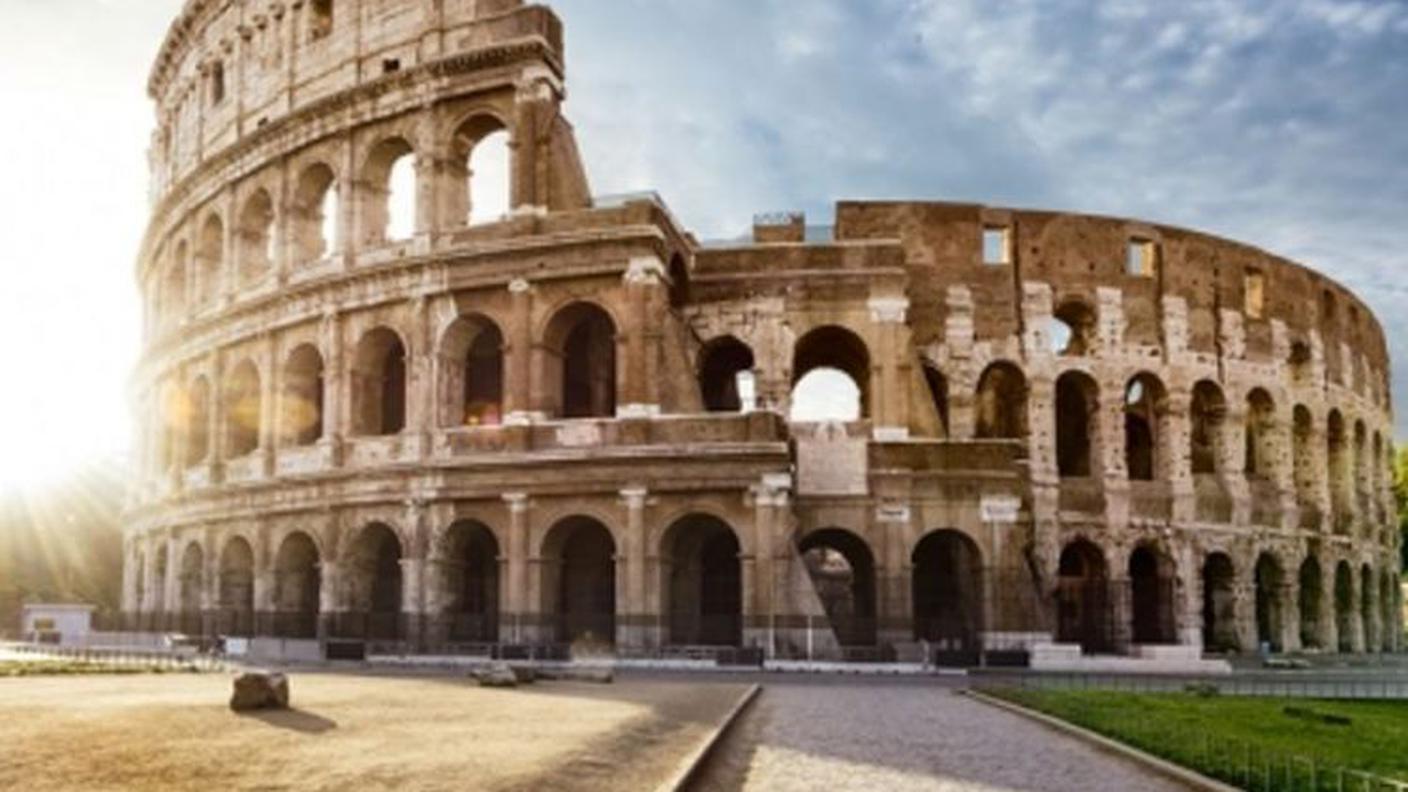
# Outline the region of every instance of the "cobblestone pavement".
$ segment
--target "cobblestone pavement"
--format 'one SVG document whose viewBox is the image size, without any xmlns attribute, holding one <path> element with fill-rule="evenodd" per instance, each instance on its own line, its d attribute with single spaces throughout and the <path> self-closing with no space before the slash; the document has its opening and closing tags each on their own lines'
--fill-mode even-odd
<svg viewBox="0 0 1408 792">
<path fill-rule="evenodd" d="M 1186 789 L 1178 784 L 1025 719 L 957 695 L 947 687 L 906 684 L 852 684 L 820 682 L 767 684 L 761 698 L 720 748 L 697 786 L 709 790 L 867 790 L 980 790 L 984 792 L 1002 790 L 1160 792 Z"/>
</svg>

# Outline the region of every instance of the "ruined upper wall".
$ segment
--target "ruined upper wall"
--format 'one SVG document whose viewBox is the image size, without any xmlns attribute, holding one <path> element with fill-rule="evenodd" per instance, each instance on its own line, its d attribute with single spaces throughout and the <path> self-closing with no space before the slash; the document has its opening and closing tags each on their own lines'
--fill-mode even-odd
<svg viewBox="0 0 1408 792">
<path fill-rule="evenodd" d="M 156 104 L 157 124 L 150 152 L 152 199 L 156 203 L 203 162 L 291 114 L 343 92 L 450 57 L 533 41 L 541 44 L 560 80 L 562 72 L 562 25 L 547 7 L 525 5 L 518 0 L 190 0 L 170 29 L 149 77 L 148 92 Z"/>
<path fill-rule="evenodd" d="M 837 207 L 836 240 L 892 239 L 902 242 L 910 271 L 916 340 L 921 344 L 943 333 L 946 292 L 952 286 L 964 286 L 973 293 L 977 339 L 997 339 L 1019 332 L 1024 283 L 1045 283 L 1052 289 L 1055 309 L 1075 301 L 1097 309 L 1099 289 L 1117 289 L 1123 296 L 1126 342 L 1162 347 L 1166 311 L 1181 300 L 1187 311 L 1187 348 L 1210 357 L 1231 354 L 1251 360 L 1280 360 L 1300 347 L 1322 358 L 1330 381 L 1368 382 L 1380 403 L 1387 403 L 1389 361 L 1384 333 L 1367 305 L 1342 285 L 1302 265 L 1245 244 L 1181 228 L 1121 218 L 988 207 L 974 204 L 914 202 L 845 202 Z M 984 261 L 984 230 L 1002 230 L 1009 236 L 1006 262 Z M 1153 257 L 1151 269 L 1139 275 L 1130 272 L 1131 244 L 1146 243 Z M 1261 303 L 1247 293 L 1262 288 Z"/>
</svg>

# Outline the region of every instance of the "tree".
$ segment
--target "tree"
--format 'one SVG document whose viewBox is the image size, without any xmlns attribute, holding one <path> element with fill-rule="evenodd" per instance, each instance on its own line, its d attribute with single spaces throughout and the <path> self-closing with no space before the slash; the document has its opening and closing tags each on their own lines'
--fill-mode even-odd
<svg viewBox="0 0 1408 792">
<path fill-rule="evenodd" d="M 1401 568 L 1406 579 L 1408 576 L 1408 447 L 1404 447 L 1397 450 L 1394 460 L 1394 489 L 1396 502 L 1398 509 L 1399 528 L 1401 537 L 1400 542 Z"/>
</svg>

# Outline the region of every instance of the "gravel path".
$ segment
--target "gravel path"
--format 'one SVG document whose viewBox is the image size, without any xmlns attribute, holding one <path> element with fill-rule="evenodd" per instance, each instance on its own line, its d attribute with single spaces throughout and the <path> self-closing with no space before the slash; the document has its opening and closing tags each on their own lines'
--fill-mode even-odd
<svg viewBox="0 0 1408 792">
<path fill-rule="evenodd" d="M 708 790 L 970 790 L 1003 790 L 1159 792 L 1186 789 L 1159 776 L 1020 717 L 956 695 L 950 688 L 905 684 L 850 685 L 824 682 L 768 684 L 751 711 L 722 745 L 698 786 Z"/>
</svg>

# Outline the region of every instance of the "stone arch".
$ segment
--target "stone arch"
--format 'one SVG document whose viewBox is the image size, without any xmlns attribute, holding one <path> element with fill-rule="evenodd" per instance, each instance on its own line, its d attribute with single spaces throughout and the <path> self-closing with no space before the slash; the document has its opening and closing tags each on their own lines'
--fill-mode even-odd
<svg viewBox="0 0 1408 792">
<path fill-rule="evenodd" d="M 199 302 L 203 307 L 212 304 L 221 292 L 224 255 L 224 224 L 219 214 L 211 213 L 204 220 L 197 235 L 196 252 L 197 283 L 199 292 Z"/>
<path fill-rule="evenodd" d="M 1263 388 L 1254 388 L 1248 394 L 1246 402 L 1246 417 L 1244 467 L 1246 475 L 1266 479 L 1272 477 L 1279 453 L 1276 418 L 1276 405 L 1270 393 Z"/>
<path fill-rule="evenodd" d="M 812 329 L 800 338 L 794 346 L 792 369 L 792 396 L 794 419 L 797 420 L 796 408 L 799 401 L 810 401 L 814 395 L 824 402 L 834 399 L 833 386 L 827 383 L 828 374 L 833 381 L 837 371 L 849 378 L 858 391 L 858 419 L 870 415 L 870 354 L 864 341 L 854 332 L 838 325 L 824 325 Z M 821 418 L 828 420 L 834 417 L 828 413 Z M 823 376 L 817 377 L 815 372 L 822 372 Z"/>
<path fill-rule="evenodd" d="M 358 342 L 353 360 L 351 375 L 354 427 L 357 434 L 364 436 L 388 436 L 400 434 L 406 427 L 407 420 L 408 352 L 400 335 L 389 327 L 381 326 L 366 332 Z"/>
<path fill-rule="evenodd" d="M 753 395 L 755 358 L 752 349 L 734 336 L 728 335 L 713 340 L 706 344 L 700 354 L 699 375 L 700 390 L 705 409 L 710 412 L 739 412 L 745 409 L 744 394 Z"/>
<path fill-rule="evenodd" d="M 444 411 L 441 418 L 441 425 L 448 428 L 467 426 L 499 426 L 503 421 L 505 367 L 505 339 L 498 325 L 482 314 L 457 317 L 442 335 L 440 346 L 440 393 L 438 401 Z"/>
<path fill-rule="evenodd" d="M 1124 391 L 1125 459 L 1128 478 L 1132 480 L 1149 481 L 1168 478 L 1171 468 L 1167 456 L 1165 419 L 1168 412 L 1168 400 L 1166 388 L 1158 377 L 1148 372 L 1141 372 L 1129 380 Z"/>
<path fill-rule="evenodd" d="M 1097 337 L 1097 312 L 1086 300 L 1075 298 L 1067 298 L 1060 303 L 1053 312 L 1052 318 L 1054 326 L 1052 332 L 1053 352 L 1058 355 L 1083 356 L 1091 354 L 1095 349 Z"/>
<path fill-rule="evenodd" d="M 200 615 L 204 607 L 205 575 L 205 554 L 202 545 L 197 541 L 191 541 L 186 544 L 182 553 L 178 575 L 179 582 L 177 588 L 178 603 L 177 608 L 181 614 L 181 631 L 187 634 L 198 634 L 202 631 Z"/>
<path fill-rule="evenodd" d="M 714 515 L 693 513 L 674 521 L 664 533 L 660 543 L 660 590 L 665 600 L 662 610 L 668 617 L 667 643 L 680 646 L 738 646 L 742 644 L 743 614 L 743 590 L 740 540 L 731 525 Z"/>
<path fill-rule="evenodd" d="M 316 162 L 303 169 L 296 180 L 291 208 L 290 229 L 293 237 L 295 265 L 308 265 L 329 257 L 339 248 L 338 229 L 341 195 L 335 171 L 325 163 Z"/>
<path fill-rule="evenodd" d="M 1236 573 L 1234 563 L 1229 555 L 1221 551 L 1209 553 L 1206 557 L 1202 569 L 1202 594 L 1203 644 L 1206 650 L 1213 652 L 1233 652 L 1241 649 L 1236 620 Z"/>
<path fill-rule="evenodd" d="M 1108 567 L 1104 552 L 1090 540 L 1082 538 L 1067 543 L 1060 554 L 1056 594 L 1057 616 L 1057 642 L 1079 645 L 1084 653 L 1090 654 L 1113 651 L 1115 645 L 1110 596 Z"/>
<path fill-rule="evenodd" d="M 258 448 L 262 413 L 262 391 L 259 371 L 251 360 L 246 359 L 237 365 L 226 379 L 223 398 L 223 406 L 225 430 L 225 459 L 235 459 L 250 455 Z"/>
<path fill-rule="evenodd" d="M 498 641 L 500 602 L 500 547 L 495 533 L 486 524 L 473 520 L 459 520 L 448 527 L 442 537 L 440 562 L 442 570 L 440 598 L 449 621 L 448 637 L 454 642 L 491 643 Z"/>
<path fill-rule="evenodd" d="M 209 422 L 211 393 L 208 378 L 199 375 L 186 390 L 186 400 L 187 406 L 185 431 L 184 466 L 188 468 L 193 467 L 205 461 L 209 455 Z"/>
<path fill-rule="evenodd" d="M 1225 455 L 1223 451 L 1227 404 L 1226 398 L 1221 387 L 1211 380 L 1204 379 L 1196 383 L 1193 389 L 1190 410 L 1191 429 L 1190 434 L 1190 458 L 1192 472 L 1196 475 L 1210 475 L 1220 472 Z"/>
<path fill-rule="evenodd" d="M 950 398 L 950 392 L 948 380 L 940 369 L 931 363 L 925 362 L 923 366 L 923 373 L 928 394 L 935 410 L 935 414 L 938 420 L 937 437 L 946 438 L 950 436 L 949 408 Z"/>
<path fill-rule="evenodd" d="M 1028 435 L 1027 403 L 1028 399 L 1028 386 L 1026 377 L 1020 367 L 1008 361 L 998 361 L 988 365 L 979 378 L 976 394 L 976 435 L 978 439 L 1021 439 Z"/>
<path fill-rule="evenodd" d="M 1298 607 L 1300 618 L 1300 635 L 1301 645 L 1306 648 L 1324 648 L 1323 641 L 1324 627 L 1321 623 L 1324 592 L 1323 575 L 1318 559 L 1311 553 L 1302 562 L 1298 575 Z"/>
<path fill-rule="evenodd" d="M 1255 608 L 1257 632 L 1257 639 L 1260 644 L 1267 644 L 1275 651 L 1283 651 L 1283 637 L 1282 622 L 1284 616 L 1281 599 L 1285 584 L 1282 565 L 1275 555 L 1269 552 L 1263 552 L 1258 556 L 1254 570 L 1255 596 Z"/>
<path fill-rule="evenodd" d="M 1338 409 L 1333 409 L 1328 413 L 1326 425 L 1326 439 L 1329 485 L 1333 518 L 1333 530 L 1337 533 L 1346 533 L 1348 529 L 1348 520 L 1352 483 L 1352 466 L 1349 447 L 1349 439 L 1344 418 Z"/>
<path fill-rule="evenodd" d="M 458 123 L 451 137 L 451 155 L 447 164 L 450 182 L 454 185 L 446 196 L 448 219 L 451 226 L 460 227 L 499 221 L 511 210 L 512 180 L 512 155 L 509 125 L 496 114 L 483 109 L 477 109 Z"/>
<path fill-rule="evenodd" d="M 325 369 L 323 357 L 315 344 L 306 343 L 298 346 L 287 357 L 284 368 L 280 423 L 283 444 L 294 446 L 311 446 L 323 438 L 325 394 Z"/>
<path fill-rule="evenodd" d="M 416 181 L 415 149 L 405 137 L 392 136 L 383 139 L 370 148 L 363 164 L 359 187 L 362 192 L 358 202 L 362 210 L 360 221 L 363 245 L 372 247 L 408 238 L 415 233 Z M 410 201 L 401 192 L 408 189 L 413 192 Z M 410 212 L 408 219 L 403 212 Z M 409 168 L 409 183 L 406 177 Z"/>
<path fill-rule="evenodd" d="M 340 628 L 350 636 L 386 641 L 399 640 L 403 634 L 403 575 L 401 563 L 405 556 L 402 539 L 394 528 L 382 522 L 370 522 L 358 531 L 344 551 L 340 566 L 346 579 L 345 601 L 349 617 Z"/>
<path fill-rule="evenodd" d="M 1176 644 L 1178 640 L 1175 616 L 1176 588 L 1176 568 L 1171 558 L 1154 544 L 1142 543 L 1135 547 L 1128 560 L 1128 573 L 1130 584 L 1131 622 L 1131 636 L 1134 644 Z"/>
<path fill-rule="evenodd" d="M 1085 478 L 1096 475 L 1095 462 L 1098 458 L 1099 416 L 1099 389 L 1094 379 L 1084 372 L 1068 371 L 1057 380 L 1055 406 L 1057 466 L 1061 477 Z"/>
<path fill-rule="evenodd" d="M 838 642 L 843 646 L 871 646 L 875 644 L 877 632 L 876 579 L 874 556 L 867 542 L 857 534 L 838 528 L 825 528 L 808 533 L 798 544 L 804 564 L 828 617 Z"/>
<path fill-rule="evenodd" d="M 617 404 L 617 325 L 606 309 L 593 302 L 578 301 L 557 310 L 544 330 L 541 349 L 545 359 L 541 379 L 544 384 L 545 396 L 551 400 L 551 413 L 563 418 L 614 418 Z"/>
<path fill-rule="evenodd" d="M 222 550 L 219 561 L 218 603 L 220 611 L 220 630 L 221 634 L 248 636 L 253 635 L 255 606 L 254 597 L 255 560 L 254 550 L 249 540 L 236 534 L 227 540 Z"/>
<path fill-rule="evenodd" d="M 259 187 L 245 201 L 239 213 L 236 231 L 239 282 L 243 287 L 255 283 L 266 276 L 276 261 L 275 209 L 273 201 L 268 191 Z"/>
<path fill-rule="evenodd" d="M 554 638 L 561 643 L 614 643 L 616 628 L 616 543 L 611 531 L 603 522 L 587 516 L 575 515 L 558 520 L 544 537 L 540 568 L 543 576 L 541 588 L 543 613 L 549 614 Z"/>
<path fill-rule="evenodd" d="M 1354 573 L 1348 561 L 1342 560 L 1335 566 L 1334 599 L 1338 638 L 1338 651 L 1345 653 L 1354 652 L 1354 632 L 1358 624 L 1358 614 L 1354 594 Z"/>
<path fill-rule="evenodd" d="M 273 600 L 275 615 L 273 631 L 276 636 L 291 638 L 311 638 L 317 635 L 322 596 L 321 555 L 315 539 L 306 532 L 295 530 L 284 536 L 275 555 Z"/>
<path fill-rule="evenodd" d="M 915 639 L 929 642 L 946 654 L 962 656 L 967 666 L 981 649 L 981 635 L 984 628 L 984 576 L 981 550 L 971 538 L 957 530 L 939 530 L 927 534 L 916 545 L 911 555 L 912 575 L 913 622 Z"/>
</svg>

